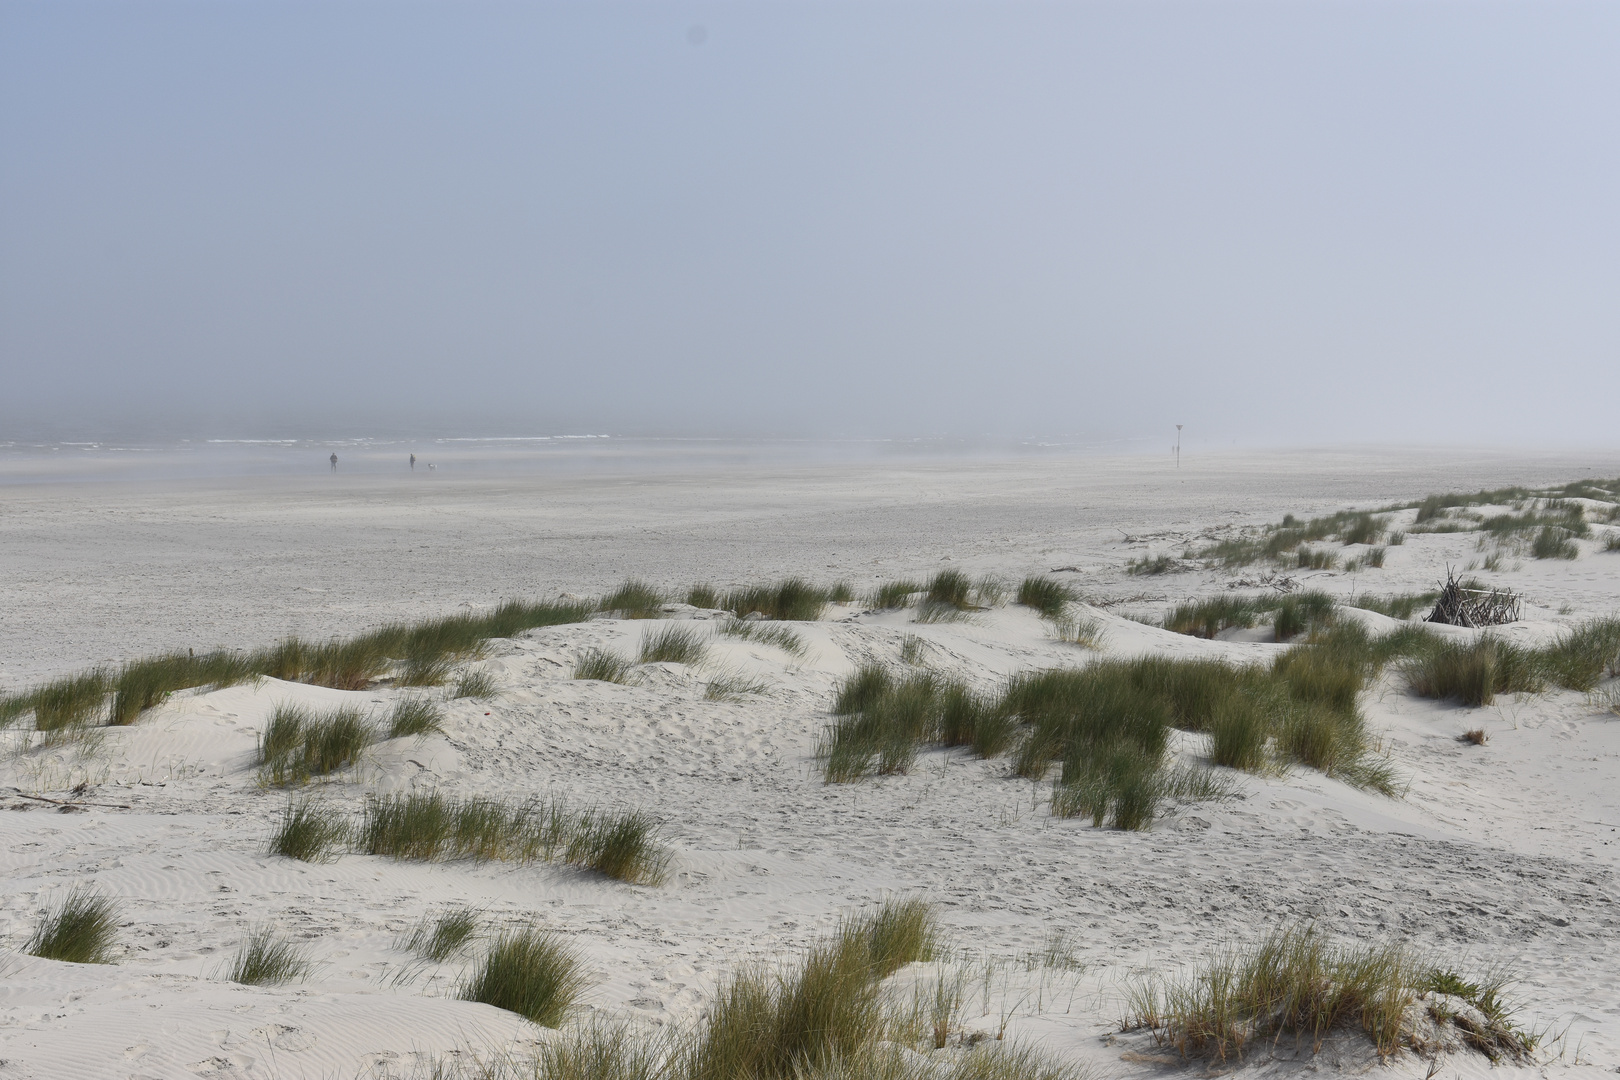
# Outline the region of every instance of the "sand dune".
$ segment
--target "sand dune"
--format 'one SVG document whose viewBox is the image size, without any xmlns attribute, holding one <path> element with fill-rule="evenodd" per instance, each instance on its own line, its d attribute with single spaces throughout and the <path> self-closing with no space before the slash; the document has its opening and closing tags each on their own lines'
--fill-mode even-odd
<svg viewBox="0 0 1620 1080">
<path fill-rule="evenodd" d="M 1146 1032 L 1119 1032 L 1126 983 L 1144 970 L 1175 971 L 1216 947 L 1304 918 L 1347 940 L 1399 939 L 1466 965 L 1512 964 L 1525 1024 L 1554 1030 L 1537 1064 L 1493 1066 L 1479 1053 L 1446 1057 L 1442 1075 L 1612 1071 L 1620 1064 L 1617 863 L 1620 859 L 1620 721 L 1574 691 L 1505 696 L 1477 710 L 1418 699 L 1388 670 L 1364 697 L 1363 711 L 1404 785 L 1393 799 L 1302 768 L 1262 776 L 1228 771 L 1236 797 L 1181 806 L 1145 832 L 1120 832 L 1048 814 L 1047 790 L 960 750 L 925 749 L 909 773 L 825 786 L 813 756 L 837 682 L 866 661 L 901 666 L 906 638 L 921 638 L 921 664 L 989 689 L 1014 672 L 1079 663 L 1097 654 L 1054 640 L 1048 623 L 1014 604 L 935 624 L 851 603 L 801 625 L 806 655 L 716 634 L 703 665 L 647 664 L 633 686 L 572 679 L 574 661 L 592 646 L 633 655 L 651 622 L 601 618 L 494 642 L 475 666 L 494 677 L 497 697 L 444 700 L 445 733 L 375 744 L 357 766 L 312 790 L 353 814 L 369 794 L 436 790 L 653 810 L 664 822 L 672 873 L 663 887 L 631 886 L 561 864 L 409 863 L 348 852 L 325 864 L 268 856 L 264 847 L 289 794 L 258 783 L 256 743 L 277 704 L 352 705 L 378 716 L 406 691 L 384 683 L 357 693 L 268 679 L 224 689 L 185 691 L 93 744 L 44 747 L 20 732 L 0 769 L 0 864 L 8 886 L 0 912 L 0 1075 L 21 1077 L 402 1076 L 443 1054 L 521 1052 L 552 1035 L 506 1012 L 454 997 L 471 954 L 427 965 L 399 947 L 402 931 L 452 904 L 477 906 L 490 930 L 528 920 L 564 935 L 587 959 L 586 1011 L 660 1024 L 694 1023 L 723 975 L 750 959 L 788 959 L 848 911 L 900 893 L 932 899 L 973 982 L 956 1035 L 1004 1032 L 1113 1077 L 1175 1071 Z M 1041 464 L 1023 496 L 992 469 L 937 477 L 939 495 L 917 494 L 921 475 L 869 480 L 857 506 L 824 476 L 773 514 L 704 520 L 670 500 L 634 526 L 637 493 L 595 496 L 594 522 L 622 515 L 593 553 L 582 525 L 555 548 L 542 527 L 521 531 L 489 490 L 459 495 L 461 509 L 488 508 L 498 557 L 479 549 L 472 525 L 424 526 L 446 566 L 408 601 L 352 520 L 309 546 L 325 560 L 352 540 L 346 562 L 308 567 L 308 578 L 335 589 L 353 566 L 352 590 L 319 608 L 288 603 L 283 570 L 253 568 L 274 547 L 289 564 L 307 561 L 283 536 L 239 557 L 219 549 L 161 572 L 152 549 L 121 559 L 112 535 L 95 534 L 112 564 L 94 602 L 68 595 L 53 635 L 27 636 L 47 622 L 36 598 L 72 579 L 92 592 L 76 550 L 47 560 L 45 538 L 88 513 L 85 493 L 8 495 L 11 535 L 32 534 L 25 584 L 6 601 L 27 623 L 7 622 L 10 674 L 36 677 L 169 644 L 186 615 L 211 605 L 206 643 L 261 644 L 292 627 L 360 629 L 381 617 L 441 610 L 458 584 L 469 601 L 546 591 L 596 592 L 631 572 L 668 585 L 746 580 L 790 569 L 822 581 L 920 575 L 949 564 L 1011 580 L 1056 566 L 1093 602 L 1106 656 L 1169 655 L 1264 661 L 1285 648 L 1253 630 L 1202 641 L 1137 621 L 1243 574 L 1214 569 L 1142 579 L 1123 573 L 1126 558 L 1179 549 L 1197 536 L 1356 501 L 1297 478 L 1298 502 L 1269 491 L 1265 471 L 1249 461 L 1223 493 L 1173 501 L 1182 484 L 1117 463 L 1097 467 L 1099 491 Z M 1527 596 L 1526 618 L 1503 633 L 1545 642 L 1574 620 L 1620 607 L 1620 558 L 1588 540 L 1574 562 L 1525 560 L 1497 576 Z M 117 963 L 79 966 L 21 954 L 41 909 L 83 880 L 120 899 Z M 1471 534 L 1431 534 L 1390 549 L 1384 569 L 1298 575 L 1338 596 L 1429 587 L 1446 566 L 1478 557 Z M 221 972 L 240 939 L 262 925 L 296 938 L 317 966 L 306 981 L 271 988 L 234 985 Z M 233 496 L 218 529 L 193 518 L 201 501 L 138 492 L 152 534 L 243 535 L 251 496 Z M 1437 484 L 1435 471 L 1399 472 L 1388 460 L 1333 468 L 1368 506 L 1476 481 Z M 1250 1056 L 1246 1071 L 1363 1070 L 1376 1060 L 1361 1041 L 1340 1038 L 1308 1067 L 1291 1042 Z M 703 686 L 721 670 L 744 674 L 766 688 L 735 701 L 706 701 Z M 760 492 L 764 478 L 721 478 L 703 508 Z M 1173 753 L 1193 764 L 1208 754 L 1204 735 L 1177 734 Z M 715 613 L 677 606 L 666 613 L 712 633 Z M 1072 963 L 1030 963 L 1060 935 Z M 1430 1064 L 1408 1053 L 1387 1067 L 1418 1077 Z M 409 510 L 390 504 L 401 549 L 410 539 Z M 818 496 L 822 523 L 807 536 L 769 539 L 813 519 Z M 1489 732 L 1484 747 L 1456 741 L 1471 727 Z M 925 981 L 939 969 L 925 964 L 896 978 Z M 278 529 L 304 528 L 281 503 Z"/>
</svg>

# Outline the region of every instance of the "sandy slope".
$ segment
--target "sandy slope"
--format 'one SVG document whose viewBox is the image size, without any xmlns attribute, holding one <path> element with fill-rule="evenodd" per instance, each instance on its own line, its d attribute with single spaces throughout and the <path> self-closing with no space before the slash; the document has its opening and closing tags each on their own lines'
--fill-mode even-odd
<svg viewBox="0 0 1620 1080">
<path fill-rule="evenodd" d="M 449 701 L 447 735 L 381 744 L 353 774 L 321 791 L 352 808 L 370 791 L 435 788 L 652 808 L 666 819 L 676 872 L 663 888 L 631 887 L 558 866 L 416 865 L 354 855 L 315 866 L 264 856 L 263 844 L 287 796 L 259 788 L 252 765 L 256 736 L 277 702 L 354 703 L 380 712 L 398 691 L 351 693 L 276 682 L 178 696 L 86 754 L 58 749 L 11 754 L 0 767 L 0 856 L 0 943 L 20 948 L 46 902 L 88 879 L 124 901 L 123 953 L 114 967 L 66 965 L 5 952 L 0 960 L 0 1077 L 329 1077 L 407 1075 L 421 1055 L 524 1046 L 546 1034 L 500 1011 L 452 998 L 464 962 L 424 967 L 396 946 L 399 933 L 421 915 L 456 903 L 482 906 L 492 927 L 527 918 L 567 934 L 589 958 L 592 1009 L 667 1023 L 697 1016 L 718 976 L 749 957 L 785 958 L 848 909 L 900 891 L 931 896 L 971 964 L 965 1027 L 1032 1039 L 1112 1076 L 1163 1073 L 1150 1039 L 1116 1033 L 1121 984 L 1135 972 L 1193 961 L 1222 940 L 1250 940 L 1278 923 L 1305 917 L 1348 937 L 1395 935 L 1467 964 L 1513 963 L 1527 1016 L 1569 1032 L 1540 1071 L 1595 1073 L 1620 1066 L 1620 888 L 1620 722 L 1564 692 L 1472 710 L 1411 699 L 1391 675 L 1370 694 L 1365 710 L 1410 786 L 1403 800 L 1371 795 L 1307 770 L 1272 778 L 1236 776 L 1240 797 L 1186 808 L 1145 833 L 1121 834 L 1047 816 L 1039 790 L 961 752 L 925 752 L 911 774 L 834 787 L 821 785 L 811 757 L 835 680 L 868 658 L 896 663 L 906 634 L 926 640 L 925 663 L 989 686 L 1008 672 L 1081 660 L 1024 608 L 1002 607 L 963 623 L 912 624 L 909 614 L 834 607 L 825 621 L 800 627 L 812 648 L 803 661 L 766 646 L 720 638 L 707 666 L 651 665 L 634 687 L 571 680 L 573 659 L 595 644 L 632 652 L 648 623 L 603 620 L 496 642 L 483 665 L 502 688 L 492 702 Z M 1102 604 L 1108 655 L 1160 651 L 1251 659 L 1280 648 L 1258 640 L 1198 641 L 1129 621 L 1170 599 L 1218 588 L 1219 573 L 1136 580 L 1120 572 L 1125 556 L 1172 546 L 1210 526 L 1267 521 L 1297 508 L 1244 483 L 1239 515 L 1161 507 L 1136 513 L 1163 535 L 1128 544 L 1098 520 L 1043 542 L 1038 521 L 1062 500 L 1039 495 L 1010 552 L 997 553 L 989 521 L 969 515 L 960 540 L 919 509 L 907 571 L 932 568 L 916 553 L 951 542 L 956 564 L 1018 576 L 1040 563 L 1082 566 L 1074 581 Z M 1615 609 L 1620 560 L 1587 544 L 1580 561 L 1502 571 L 1535 602 L 1516 634 L 1542 638 L 1581 614 Z M 245 931 L 269 923 L 299 937 L 320 965 L 308 983 L 278 988 L 239 988 L 216 976 Z M 1426 586 L 1443 564 L 1473 557 L 1471 536 L 1430 536 L 1391 549 L 1385 570 L 1314 576 L 1310 584 L 1342 593 Z M 771 688 L 738 704 L 703 701 L 703 681 L 720 667 L 754 674 Z M 1061 931 L 1081 969 L 1022 964 Z M 1354 1040 L 1331 1045 L 1320 1062 L 1360 1071 L 1369 1058 Z M 901 558 L 899 546 L 861 560 L 867 574 L 891 573 Z M 1483 1057 L 1448 1059 L 1441 1076 L 1485 1074 Z M 364 614 L 396 610 L 366 577 Z M 674 583 L 718 574 L 716 560 L 692 572 L 647 575 Z M 1484 748 L 1457 743 L 1457 732 L 1482 725 L 1491 735 Z M 1248 1071 L 1296 1071 L 1301 1065 L 1263 1055 Z M 185 579 L 130 587 L 181 598 Z M 140 627 L 124 626 L 125 655 L 145 648 Z M 669 559 L 702 546 L 686 536 L 668 540 Z M 261 640 L 281 630 L 272 614 L 251 621 Z M 1427 1066 L 1409 1056 L 1391 1067 L 1420 1076 Z M 24 794 L 83 804 L 71 814 Z M 278 603 L 244 584 L 245 605 Z M 1201 740 L 1186 735 L 1176 747 L 1196 759 Z"/>
</svg>

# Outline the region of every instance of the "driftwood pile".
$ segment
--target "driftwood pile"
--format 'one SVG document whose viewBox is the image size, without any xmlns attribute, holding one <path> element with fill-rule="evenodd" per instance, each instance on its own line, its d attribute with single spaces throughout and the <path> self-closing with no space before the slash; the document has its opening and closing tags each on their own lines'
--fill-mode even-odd
<svg viewBox="0 0 1620 1080">
<path fill-rule="evenodd" d="M 1473 628 L 1504 624 L 1517 621 L 1520 617 L 1521 599 L 1508 589 L 1481 588 L 1472 580 L 1458 581 L 1448 566 L 1447 580 L 1433 609 L 1426 621 Z"/>
</svg>

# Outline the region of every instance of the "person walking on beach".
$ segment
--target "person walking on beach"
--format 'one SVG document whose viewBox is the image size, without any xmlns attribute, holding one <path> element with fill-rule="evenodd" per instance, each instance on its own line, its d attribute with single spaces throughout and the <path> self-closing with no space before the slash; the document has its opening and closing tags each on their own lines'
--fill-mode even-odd
<svg viewBox="0 0 1620 1080">
<path fill-rule="evenodd" d="M 330 457 L 331 471 L 336 472 L 337 470 L 338 458 L 334 451 Z"/>
<path fill-rule="evenodd" d="M 410 467 L 413 472 L 416 462 L 416 456 L 412 453 L 409 458 Z"/>
</svg>

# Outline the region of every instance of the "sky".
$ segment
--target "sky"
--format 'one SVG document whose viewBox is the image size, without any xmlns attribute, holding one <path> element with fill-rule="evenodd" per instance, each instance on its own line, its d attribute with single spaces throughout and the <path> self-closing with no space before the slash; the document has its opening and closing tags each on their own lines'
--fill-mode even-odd
<svg viewBox="0 0 1620 1080">
<path fill-rule="evenodd" d="M 653 435 L 1172 438 L 1176 422 L 1203 438 L 1257 445 L 1386 442 L 1620 444 L 1620 5 L 1542 3 L 741 3 L 76 2 L 0 3 L 0 437 L 609 433 Z"/>
</svg>

